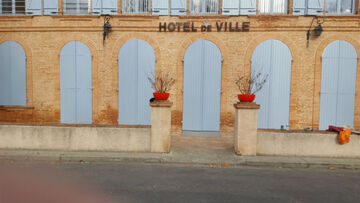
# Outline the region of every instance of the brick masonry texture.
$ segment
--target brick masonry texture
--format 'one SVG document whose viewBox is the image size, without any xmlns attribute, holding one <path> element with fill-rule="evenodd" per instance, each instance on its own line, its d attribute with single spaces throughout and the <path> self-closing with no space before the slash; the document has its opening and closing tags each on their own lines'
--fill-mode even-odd
<svg viewBox="0 0 360 203">
<path fill-rule="evenodd" d="M 262 42 L 269 39 L 279 40 L 286 44 L 290 50 L 293 57 L 291 79 L 290 114 L 290 129 L 318 128 L 320 104 L 321 68 L 321 56 L 327 45 L 337 40 L 345 40 L 353 45 L 360 57 L 360 15 L 342 16 L 326 16 L 323 25 L 324 30 L 320 37 L 311 39 L 307 48 L 306 33 L 314 17 L 283 15 L 265 15 L 230 17 L 226 16 L 188 16 L 180 17 L 141 15 L 120 15 L 111 17 L 110 23 L 114 27 L 103 45 L 102 37 L 104 17 L 94 16 L 0 16 L 0 43 L 9 40 L 15 41 L 22 45 L 25 51 L 27 59 L 27 107 L 10 110 L 5 107 L 0 108 L 0 122 L 21 123 L 55 124 L 60 122 L 60 68 L 59 55 L 63 46 L 70 41 L 80 41 L 89 47 L 92 55 L 93 111 L 93 124 L 117 125 L 118 99 L 117 87 L 118 83 L 118 64 L 117 59 L 119 51 L 123 44 L 129 40 L 137 38 L 147 41 L 153 47 L 156 57 L 156 71 L 167 68 L 177 80 L 175 85 L 171 92 L 170 100 L 173 104 L 172 109 L 172 131 L 179 133 L 181 129 L 182 112 L 183 60 L 186 50 L 193 42 L 203 39 L 208 40 L 217 45 L 221 52 L 223 60 L 222 68 L 221 99 L 221 136 L 231 135 L 234 123 L 234 109 L 233 104 L 237 102 L 237 90 L 234 79 L 238 71 L 250 72 L 250 59 L 255 48 Z M 250 32 L 218 32 L 213 28 L 212 32 L 199 32 L 199 26 L 204 23 L 209 23 L 214 26 L 218 22 L 250 22 Z M 194 22 L 198 28 L 198 32 L 159 32 L 159 22 Z M 355 112 L 355 128 L 360 130 L 360 71 L 358 62 L 357 73 Z"/>
</svg>

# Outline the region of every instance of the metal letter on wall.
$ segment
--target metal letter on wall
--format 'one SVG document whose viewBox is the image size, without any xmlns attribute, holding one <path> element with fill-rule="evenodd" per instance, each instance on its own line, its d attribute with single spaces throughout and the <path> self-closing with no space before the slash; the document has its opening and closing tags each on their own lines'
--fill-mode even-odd
<svg viewBox="0 0 360 203">
<path fill-rule="evenodd" d="M 126 42 L 121 48 L 118 57 L 118 74 L 119 78 L 118 97 L 119 98 L 118 102 L 118 123 L 124 125 L 151 125 L 151 109 L 149 105 L 149 98 L 151 100 L 153 91 L 147 77 L 155 73 L 155 54 L 151 46 L 145 41 L 138 39 L 133 39 Z"/>
<path fill-rule="evenodd" d="M 61 123 L 80 124 L 88 124 L 92 123 L 92 57 L 90 51 L 86 45 L 78 41 L 72 41 L 63 46 L 60 56 L 60 97 L 61 119 Z"/>
<path fill-rule="evenodd" d="M 12 41 L 4 41 L 0 46 L 0 105 L 26 106 L 26 58 L 24 50 L 21 45 L 16 42 Z"/>
<path fill-rule="evenodd" d="M 291 63 L 292 59 L 290 51 L 286 45 L 280 41 L 276 40 L 267 40 L 257 46 L 253 53 L 251 67 L 252 71 L 260 72 L 264 74 L 269 74 L 268 79 L 263 88 L 256 95 L 255 102 L 261 105 L 258 114 L 258 128 L 269 129 L 280 129 L 281 125 L 289 125 L 289 114 L 291 70 Z"/>
<path fill-rule="evenodd" d="M 324 130 L 328 128 L 328 125 L 333 125 L 338 126 L 349 125 L 353 127 L 354 123 L 355 97 L 356 82 L 357 62 L 357 56 L 355 48 L 349 43 L 345 41 L 335 41 L 327 46 L 324 51 L 322 58 L 322 68 L 321 87 L 320 106 L 319 129 Z"/>
<path fill-rule="evenodd" d="M 189 46 L 185 54 L 184 61 L 184 76 L 183 105 L 183 131 L 219 131 L 220 121 L 220 109 L 221 87 L 221 73 L 222 59 L 220 51 L 216 45 L 209 41 L 205 40 L 198 40 Z"/>
</svg>

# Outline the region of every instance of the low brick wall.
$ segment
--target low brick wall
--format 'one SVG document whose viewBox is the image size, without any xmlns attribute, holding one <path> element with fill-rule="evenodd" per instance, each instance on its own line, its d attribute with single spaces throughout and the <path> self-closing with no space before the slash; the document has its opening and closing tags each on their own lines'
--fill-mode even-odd
<svg viewBox="0 0 360 203">
<path fill-rule="evenodd" d="M 323 157 L 339 157 L 360 158 L 360 136 L 358 135 L 352 134 L 350 138 L 350 142 L 346 144 L 342 145 L 338 144 L 337 139 L 338 133 L 304 132 L 280 132 L 258 131 L 257 146 L 257 155 L 265 155 L 288 156 L 300 156 Z"/>
<path fill-rule="evenodd" d="M 141 152 L 150 151 L 150 146 L 151 128 L 125 128 L 103 127 L 74 127 L 38 126 L 0 125 L 0 149 L 23 149 L 46 150 L 82 151 L 136 151 Z"/>
</svg>

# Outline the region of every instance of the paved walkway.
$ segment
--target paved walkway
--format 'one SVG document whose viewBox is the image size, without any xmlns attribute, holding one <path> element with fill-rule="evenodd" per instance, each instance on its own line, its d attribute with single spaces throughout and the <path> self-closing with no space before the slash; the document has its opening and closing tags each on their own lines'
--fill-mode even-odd
<svg viewBox="0 0 360 203">
<path fill-rule="evenodd" d="M 296 168 L 319 168 L 354 169 L 360 169 L 360 159 L 338 158 L 295 157 L 255 156 L 241 156 L 235 155 L 233 149 L 199 149 L 177 148 L 172 148 L 171 152 L 167 154 L 157 153 L 118 152 L 75 152 L 53 151 L 14 150 L 0 150 L 0 160 L 43 160 L 69 162 L 126 162 L 175 164 L 208 165 L 212 167 L 228 167 L 251 166 L 273 167 Z"/>
</svg>

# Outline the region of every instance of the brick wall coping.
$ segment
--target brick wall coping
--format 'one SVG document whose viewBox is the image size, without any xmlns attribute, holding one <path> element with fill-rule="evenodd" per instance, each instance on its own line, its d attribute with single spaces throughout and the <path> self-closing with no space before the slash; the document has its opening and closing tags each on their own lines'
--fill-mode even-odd
<svg viewBox="0 0 360 203">
<path fill-rule="evenodd" d="M 260 107 L 260 105 L 253 102 L 237 102 L 239 103 L 235 103 L 234 106 L 237 109 L 259 109 Z"/>
<path fill-rule="evenodd" d="M 171 107 L 173 103 L 167 100 L 155 100 L 152 102 L 150 102 L 150 106 L 153 107 Z"/>
</svg>

